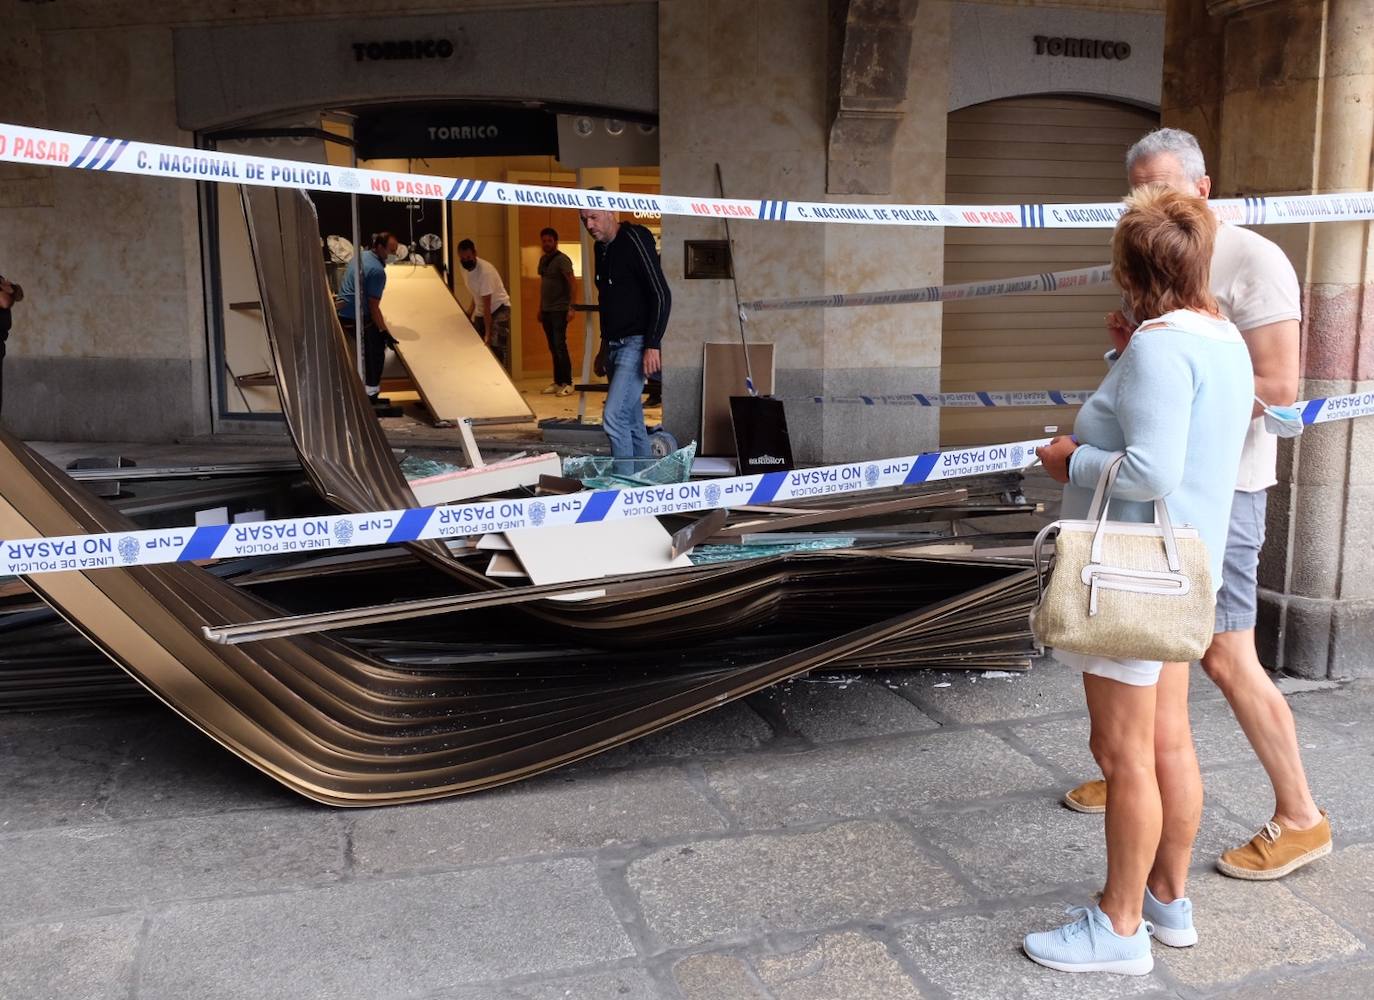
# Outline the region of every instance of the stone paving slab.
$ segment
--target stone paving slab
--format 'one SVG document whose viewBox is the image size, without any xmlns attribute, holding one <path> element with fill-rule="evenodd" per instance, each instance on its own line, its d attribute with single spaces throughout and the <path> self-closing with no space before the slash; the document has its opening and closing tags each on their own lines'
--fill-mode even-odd
<svg viewBox="0 0 1374 1000">
<path fill-rule="evenodd" d="M 753 963 L 759 978 L 777 1000 L 922 1000 L 919 989 L 882 942 L 858 931 L 818 936 L 797 950 L 782 955 L 757 957 Z"/>
<path fill-rule="evenodd" d="M 592 862 L 580 859 L 508 866 L 400 880 L 371 881 L 289 893 L 176 905 L 155 916 L 149 930 L 139 1000 L 259 1000 L 266 996 L 295 1000 L 361 1000 L 430 994 L 464 985 L 544 972 L 560 972 L 630 957 L 635 950 L 600 887 Z"/>
<path fill-rule="evenodd" d="M 1374 962 L 1356 962 L 1325 971 L 1284 978 L 1270 982 L 1247 985 L 1238 989 L 1215 994 L 1216 1000 L 1361 1000 L 1370 996 L 1374 982 Z"/>
<path fill-rule="evenodd" d="M 1344 838 L 1364 838 L 1374 835 L 1374 783 L 1368 779 L 1374 772 L 1374 743 L 1349 745 L 1326 753 L 1304 753 L 1304 765 L 1316 804 L 1328 810 L 1337 844 Z M 1209 800 L 1224 807 L 1254 831 L 1272 816 L 1274 806 L 1272 788 L 1265 773 L 1255 758 L 1246 763 L 1205 774 L 1205 785 Z"/>
<path fill-rule="evenodd" d="M 17 834 L 0 838 L 0 912 L 8 919 L 41 920 L 60 915 L 148 905 L 155 902 L 236 893 L 275 891 L 339 880 L 345 864 L 339 815 L 309 806 L 298 813 L 241 813 L 134 824 L 114 824 Z"/>
<path fill-rule="evenodd" d="M 486 794 L 405 807 L 368 810 L 357 815 L 352 835 L 355 864 L 360 871 L 375 873 L 458 867 L 541 854 L 597 849 L 605 846 L 724 830 L 725 821 L 679 769 L 652 768 L 623 774 L 590 772 L 577 774 L 560 772 Z"/>
<path fill-rule="evenodd" d="M 234 810 L 294 807 L 301 798 L 219 745 L 179 717 L 165 711 L 149 717 L 125 759 L 117 768 L 106 811 L 112 819 L 147 819 L 212 814 Z"/>
<path fill-rule="evenodd" d="M 813 675 L 775 686 L 756 697 L 778 712 L 792 731 L 814 743 L 914 732 L 938 728 L 938 724 L 925 715 L 883 681 L 858 675 Z"/>
<path fill-rule="evenodd" d="M 870 743 L 830 747 L 804 753 L 760 755 L 706 766 L 708 781 L 732 814 L 748 828 L 767 829 L 833 818 L 859 817 L 893 811 L 917 812 L 932 803 L 975 799 L 1056 784 L 1056 777 L 987 732 L 970 730 L 951 732 L 938 731 L 908 738 L 896 737 Z"/>
<path fill-rule="evenodd" d="M 1025 934 L 1050 929 L 1068 921 L 1063 909 L 1084 900 L 1067 899 L 1062 903 L 1044 903 L 996 912 L 960 915 L 927 921 L 904 928 L 899 935 L 899 944 L 910 954 L 918 971 L 952 1000 L 1098 1000 L 1161 995 L 1164 984 L 1157 974 L 1140 977 L 1105 975 L 1075 975 L 1056 972 L 1032 963 L 1020 949 Z"/>
<path fill-rule="evenodd" d="M 981 672 L 959 671 L 913 671 L 898 675 L 902 693 L 940 718 L 956 723 L 977 724 L 1041 716 L 1055 713 L 1086 711 L 1081 676 L 1052 660 L 1045 659 L 1037 663 L 1029 672 L 990 677 Z"/>
<path fill-rule="evenodd" d="M 774 739 L 772 727 L 743 701 L 735 701 L 629 744 L 597 755 L 568 769 L 574 771 L 627 767 L 653 762 L 662 758 L 680 759 L 741 753 L 762 747 Z"/>
<path fill-rule="evenodd" d="M 103 796 L 146 714 L 105 713 L 71 714 L 4 715 L 0 759 L 0 832 L 89 824 L 105 820 Z"/>
<path fill-rule="evenodd" d="M 1289 703 L 1299 721 L 1300 738 L 1310 735 L 1303 727 L 1303 720 L 1314 721 L 1335 733 L 1360 742 L 1374 742 L 1374 681 L 1356 681 L 1342 686 L 1334 692 L 1299 693 L 1289 697 Z"/>
<path fill-rule="evenodd" d="M 708 953 L 690 956 L 677 962 L 673 970 L 675 981 L 685 1000 L 773 1000 L 765 992 L 747 962 L 735 956 Z"/>
<path fill-rule="evenodd" d="M 1194 988 L 1213 987 L 1271 969 L 1297 967 L 1348 956 L 1364 949 L 1358 940 L 1317 909 L 1299 899 L 1281 882 L 1245 882 L 1210 873 L 1194 878 L 1188 886 L 1200 942 L 1187 950 L 1156 946 L 1155 955 L 1175 980 Z"/>
<path fill-rule="evenodd" d="M 7 1000 L 124 1000 L 130 995 L 137 946 L 144 917 L 138 914 L 126 914 L 85 920 L 34 924 L 0 930 L 0 998 Z"/>
<path fill-rule="evenodd" d="M 1337 849 L 1326 858 L 1305 867 L 1284 880 L 1283 884 L 1302 898 L 1314 904 L 1374 946 L 1374 844 L 1363 844 L 1340 848 L 1337 841 Z M 1369 991 L 1374 996 L 1374 977 Z"/>
<path fill-rule="evenodd" d="M 631 862 L 625 875 L 652 934 L 666 948 L 741 941 L 765 933 L 808 930 L 858 920 L 877 920 L 896 912 L 920 910 L 963 903 L 970 897 L 954 878 L 926 857 L 907 829 L 889 822 L 853 822 L 810 832 L 745 836 L 664 848 Z"/>
<path fill-rule="evenodd" d="M 919 831 L 935 846 L 950 856 L 967 879 L 983 894 L 995 898 L 1041 892 L 1054 885 L 1086 883 L 1099 887 L 1106 873 L 1104 817 L 1075 813 L 1047 796 L 990 807 L 933 816 L 918 822 Z M 1206 809 L 1194 857 L 1207 860 L 1247 840 L 1252 833 L 1213 811 Z"/>
<path fill-rule="evenodd" d="M 445 990 L 427 996 L 425 1000 L 669 1000 L 669 996 L 642 968 L 627 969 L 566 978 L 560 977 L 530 984 L 465 987 L 453 991 Z"/>
</svg>

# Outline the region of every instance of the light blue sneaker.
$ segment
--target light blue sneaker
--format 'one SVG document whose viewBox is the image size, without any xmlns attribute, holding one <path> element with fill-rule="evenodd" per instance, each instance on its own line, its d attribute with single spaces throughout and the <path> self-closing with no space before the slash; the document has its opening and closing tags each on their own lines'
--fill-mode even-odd
<svg viewBox="0 0 1374 1000">
<path fill-rule="evenodd" d="M 1127 975 L 1146 975 L 1153 970 L 1153 961 L 1148 923 L 1144 919 L 1134 936 L 1122 937 L 1114 931 L 1110 920 L 1098 906 L 1073 907 L 1066 911 L 1075 920 L 1055 930 L 1027 935 L 1023 942 L 1023 950 L 1030 959 L 1046 967 L 1062 972 L 1108 972 Z"/>
<path fill-rule="evenodd" d="M 1147 887 L 1143 907 L 1143 918 L 1150 923 L 1152 936 L 1162 944 L 1177 948 L 1191 947 L 1198 942 L 1198 935 L 1193 923 L 1191 901 L 1186 897 L 1182 897 L 1168 904 L 1161 903 Z"/>
</svg>

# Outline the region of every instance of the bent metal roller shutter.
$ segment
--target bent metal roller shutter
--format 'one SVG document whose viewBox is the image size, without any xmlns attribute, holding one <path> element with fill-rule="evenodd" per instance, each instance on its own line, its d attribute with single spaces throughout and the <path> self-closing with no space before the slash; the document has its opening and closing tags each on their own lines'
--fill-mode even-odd
<svg viewBox="0 0 1374 1000">
<path fill-rule="evenodd" d="M 1041 96 L 998 100 L 953 111 L 948 117 L 946 201 L 960 204 L 1107 201 L 1120 198 L 1127 190 L 1123 156 L 1133 142 L 1159 124 L 1156 112 L 1105 100 L 1065 96 Z M 1095 389 L 1105 373 L 1102 357 L 1108 346 L 1102 317 L 1119 305 L 1119 295 L 1111 285 L 1044 295 L 1010 296 L 944 304 L 941 390 Z M 951 229 L 946 231 L 944 283 L 954 283 L 1084 267 L 1110 262 L 1110 229 L 1059 230 Z M 1078 408 L 945 409 L 941 412 L 941 446 L 991 443 L 1037 437 L 1053 424 L 1067 433 Z"/>
</svg>

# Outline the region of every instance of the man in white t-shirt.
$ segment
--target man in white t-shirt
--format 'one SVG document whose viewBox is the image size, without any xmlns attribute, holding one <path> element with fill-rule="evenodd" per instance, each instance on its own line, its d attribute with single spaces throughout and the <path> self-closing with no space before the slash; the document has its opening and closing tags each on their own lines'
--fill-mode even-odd
<svg viewBox="0 0 1374 1000">
<path fill-rule="evenodd" d="M 469 316 L 475 328 L 506 370 L 510 372 L 510 298 L 499 273 L 491 263 L 478 257 L 472 240 L 464 239 L 458 245 L 459 259 L 466 285 L 473 298 L 473 306 Z"/>
<path fill-rule="evenodd" d="M 1234 497 L 1212 644 L 1202 661 L 1205 671 L 1222 691 L 1273 784 L 1276 805 L 1272 818 L 1249 843 L 1224 853 L 1216 864 L 1223 874 L 1248 880 L 1274 880 L 1331 852 L 1330 823 L 1312 798 L 1302 764 L 1292 712 L 1259 661 L 1255 646 L 1258 560 L 1264 537 L 1267 489 L 1276 483 L 1277 437 L 1265 430 L 1262 405 L 1285 406 L 1295 402 L 1299 381 L 1300 286 L 1293 268 L 1280 247 L 1251 230 L 1224 224 L 1218 228 L 1211 269 L 1211 290 L 1221 310 L 1239 329 L 1249 348 L 1255 379 L 1255 416 L 1247 436 Z M 1162 128 L 1143 137 L 1126 155 L 1130 186 L 1159 182 L 1200 197 L 1208 197 L 1211 186 L 1199 144 L 1189 132 Z M 1098 813 L 1106 809 L 1105 781 L 1086 782 L 1064 795 L 1064 804 L 1077 811 Z M 1118 352 L 1125 349 L 1133 327 L 1119 312 L 1108 317 L 1108 327 Z M 1176 765 L 1197 769 L 1190 739 L 1180 754 L 1190 759 Z"/>
</svg>

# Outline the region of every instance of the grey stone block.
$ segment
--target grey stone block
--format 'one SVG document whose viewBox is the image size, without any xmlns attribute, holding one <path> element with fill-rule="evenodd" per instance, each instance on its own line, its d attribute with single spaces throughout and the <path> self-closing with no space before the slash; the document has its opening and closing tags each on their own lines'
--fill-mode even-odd
<svg viewBox="0 0 1374 1000">
<path fill-rule="evenodd" d="M 103 798 L 117 766 L 147 714 L 139 713 L 45 713 L 40 715 L 0 714 L 0 832 L 96 823 L 106 819 Z"/>
<path fill-rule="evenodd" d="M 491 793 L 411 806 L 371 810 L 358 815 L 353 835 L 355 865 L 365 872 L 391 872 L 458 867 L 539 854 L 599 848 L 603 846 L 724 829 L 725 822 L 681 772 L 666 767 L 620 774 L 587 772 L 579 776 L 558 773 Z"/>
<path fill-rule="evenodd" d="M 774 733 L 768 723 L 743 701 L 735 701 L 668 728 L 591 758 L 571 770 L 597 769 L 631 766 L 666 758 L 692 758 L 753 750 L 773 740 Z"/>
<path fill-rule="evenodd" d="M 753 977 L 749 966 L 742 958 L 718 954 L 698 954 L 683 959 L 674 966 L 674 977 L 683 996 L 687 1000 L 772 1000 Z"/>
<path fill-rule="evenodd" d="M 791 409 L 808 405 L 823 412 L 826 462 L 861 461 L 913 454 L 936 449 L 939 443 L 939 410 L 932 408 L 892 405 L 815 404 L 803 399 Z M 895 366 L 886 368 L 827 368 L 824 372 L 824 394 L 828 396 L 879 395 L 939 391 L 940 371 L 939 367 Z"/>
<path fill-rule="evenodd" d="M 907 830 L 887 822 L 855 822 L 801 834 L 753 835 L 661 849 L 630 864 L 627 876 L 652 934 L 667 947 L 743 941 L 773 931 L 813 929 L 859 919 L 879 920 L 892 913 L 957 904 L 969 898 L 955 880 L 924 855 Z"/>
<path fill-rule="evenodd" d="M 11 355 L 5 359 L 7 397 L 5 417 L 7 427 L 22 438 L 98 441 L 165 441 L 207 432 L 209 409 L 202 359 L 143 357 L 50 357 Z M 156 407 L 133 402 L 158 399 Z"/>
<path fill-rule="evenodd" d="M 344 864 L 338 816 L 313 807 L 298 812 L 239 813 L 134 824 L 113 824 L 16 834 L 0 838 L 0 912 L 36 921 L 50 916 L 104 909 L 141 907 L 155 902 L 239 892 L 275 891 L 338 880 Z"/>
<path fill-rule="evenodd" d="M 560 977 L 527 984 L 468 987 L 429 995 L 428 1000 L 668 1000 L 668 996 L 643 969 L 630 968 L 619 970 L 565 978 Z"/>
<path fill-rule="evenodd" d="M 775 686 L 757 696 L 781 715 L 791 730 L 815 743 L 919 731 L 938 728 L 938 724 L 923 714 L 886 684 L 875 679 L 847 674 L 837 676 L 813 675 Z"/>
<path fill-rule="evenodd" d="M 974 724 L 1026 718 L 1061 712 L 1086 710 L 1081 676 L 1051 659 L 1039 661 L 1031 671 L 1003 677 L 987 677 L 977 672 L 914 672 L 902 691 L 921 705 L 938 713 L 940 717 L 961 723 Z"/>
<path fill-rule="evenodd" d="M 1343 600 L 1337 603 L 1334 609 L 1332 656 L 1329 671 L 1333 678 L 1374 678 L 1374 600 L 1361 600 Z M 1374 576 L 1366 567 L 1361 570 L 1366 576 Z M 1373 544 L 1364 550 L 1374 549 Z"/>
<path fill-rule="evenodd" d="M 1366 941 L 1374 942 L 1374 844 L 1359 844 L 1337 850 L 1320 863 L 1307 866 L 1285 879 L 1284 884 L 1294 892 L 1363 937 Z"/>
<path fill-rule="evenodd" d="M 1156 957 L 1176 980 L 1193 988 L 1215 987 L 1272 968 L 1307 965 L 1352 954 L 1363 948 L 1359 941 L 1318 910 L 1300 900 L 1282 884 L 1241 882 L 1210 873 L 1192 880 L 1189 889 L 1200 942 L 1190 949 L 1156 948 Z"/>
<path fill-rule="evenodd" d="M 1086 897 L 1012 910 L 957 916 L 916 924 L 903 930 L 898 940 L 923 975 L 953 1000 L 1108 1000 L 1152 994 L 1163 985 L 1156 975 L 1137 977 L 1105 975 L 1075 975 L 1056 972 L 1035 964 L 1022 953 L 1021 945 L 1025 934 L 1050 929 L 1067 922 L 1063 907 L 1070 904 L 1086 905 L 1091 901 Z"/>
<path fill-rule="evenodd" d="M 1354 778 L 1374 773 L 1374 743 L 1353 743 L 1326 753 L 1305 753 L 1303 761 L 1314 800 L 1330 814 L 1334 837 L 1339 845 L 1341 837 L 1362 837 L 1374 833 L 1374 789 L 1368 781 Z M 1210 773 L 1204 779 L 1209 802 L 1224 807 L 1253 832 L 1271 817 L 1274 808 L 1272 786 L 1257 760 Z"/>
<path fill-rule="evenodd" d="M 210 814 L 243 809 L 301 807 L 302 799 L 228 751 L 172 713 L 163 711 L 147 718 L 139 737 L 119 766 L 107 809 L 109 816 L 118 819 L 148 819 Z"/>
<path fill-rule="evenodd" d="M 142 915 L 131 914 L 56 923 L 45 923 L 0 929 L 0 996 L 9 1000 L 124 1000 L 130 995 L 138 940 L 143 920 Z"/>
<path fill-rule="evenodd" d="M 920 991 L 882 943 L 858 931 L 816 937 L 798 950 L 781 955 L 759 957 L 753 961 L 759 977 L 768 988 L 774 1000 L 833 1000 L 841 997 L 845 1000 L 922 1000 Z"/>
<path fill-rule="evenodd" d="M 564 860 L 407 879 L 348 884 L 306 891 L 177 905 L 155 917 L 145 945 L 148 957 L 141 977 L 140 1000 L 183 1000 L 187 997 L 254 1000 L 269 995 L 298 1000 L 361 1000 L 422 994 L 542 972 L 566 972 L 629 957 L 634 949 L 600 888 L 590 861 Z"/>
<path fill-rule="evenodd" d="M 1283 669 L 1300 677 L 1319 679 L 1328 677 L 1331 656 L 1333 633 L 1333 602 L 1311 600 L 1295 597 L 1289 597 L 1284 600 Z"/>
<path fill-rule="evenodd" d="M 1104 817 L 1073 812 L 1048 795 L 1043 798 L 933 817 L 921 823 L 921 830 L 935 846 L 946 852 L 981 893 L 994 898 L 1043 893 L 1063 884 L 1100 884 L 1106 875 Z M 1208 859 L 1248 839 L 1252 832 L 1211 810 L 1205 810 L 1194 857 Z"/>
<path fill-rule="evenodd" d="M 1341 559 L 1348 500 L 1346 486 L 1312 484 L 1304 481 L 1298 486 L 1297 501 L 1291 523 L 1292 538 L 1287 588 L 1288 593 L 1310 599 L 1333 599 L 1341 593 Z"/>
<path fill-rule="evenodd" d="M 790 755 L 764 755 L 706 766 L 709 781 L 733 815 L 750 828 L 773 828 L 833 818 L 861 817 L 889 811 L 916 811 L 931 803 L 982 798 L 1032 788 L 1054 786 L 1057 778 L 984 731 L 935 732 L 906 739 L 894 738 L 879 745 L 845 745 Z"/>
<path fill-rule="evenodd" d="M 1342 1000 L 1367 997 L 1374 979 L 1374 962 L 1358 962 L 1327 970 L 1289 976 L 1270 982 L 1249 984 L 1233 991 L 1216 994 L 1217 1000 L 1315 1000 L 1320 997 L 1326 1000 Z"/>
</svg>

